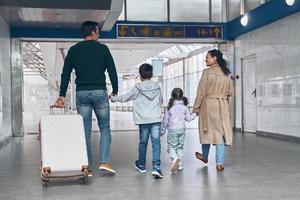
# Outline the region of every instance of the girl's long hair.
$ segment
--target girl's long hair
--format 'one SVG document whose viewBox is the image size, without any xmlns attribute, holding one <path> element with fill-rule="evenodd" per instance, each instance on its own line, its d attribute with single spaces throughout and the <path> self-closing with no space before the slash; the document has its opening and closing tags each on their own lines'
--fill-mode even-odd
<svg viewBox="0 0 300 200">
<path fill-rule="evenodd" d="M 180 88 L 174 88 L 172 91 L 170 100 L 169 101 L 168 105 L 167 110 L 170 110 L 174 104 L 174 101 L 177 100 L 183 100 L 184 105 L 188 106 L 186 105 L 188 105 L 188 101 L 187 97 L 183 96 L 183 90 Z"/>
<path fill-rule="evenodd" d="M 221 69 L 225 75 L 229 75 L 231 73 L 229 69 L 227 67 L 227 62 L 223 57 L 223 55 L 221 51 L 216 49 L 214 49 L 207 52 L 212 56 L 210 57 L 215 57 L 217 58 L 217 62 Z"/>
</svg>

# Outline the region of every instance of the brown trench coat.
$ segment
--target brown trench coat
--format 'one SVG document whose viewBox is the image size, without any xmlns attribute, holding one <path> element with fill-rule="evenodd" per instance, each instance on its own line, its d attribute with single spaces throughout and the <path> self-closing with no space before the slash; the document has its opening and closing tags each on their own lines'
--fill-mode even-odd
<svg viewBox="0 0 300 200">
<path fill-rule="evenodd" d="M 193 112 L 199 113 L 199 120 L 198 125 L 199 129 L 200 143 L 203 144 L 223 144 L 223 140 L 226 145 L 232 145 L 232 129 L 230 119 L 229 105 L 228 98 L 233 94 L 233 89 L 232 82 L 230 76 L 226 76 L 222 71 L 220 67 L 217 65 L 204 70 L 200 81 L 198 86 L 197 95 L 195 100 Z"/>
</svg>

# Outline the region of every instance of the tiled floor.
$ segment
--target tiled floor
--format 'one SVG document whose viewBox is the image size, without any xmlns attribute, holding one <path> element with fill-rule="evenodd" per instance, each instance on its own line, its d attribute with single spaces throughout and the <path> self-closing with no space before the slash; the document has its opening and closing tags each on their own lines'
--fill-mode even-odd
<svg viewBox="0 0 300 200">
<path fill-rule="evenodd" d="M 0 200 L 6 200 L 11 199 L 15 200 L 56 199 L 72 200 L 127 199 L 133 200 L 138 199 L 176 199 L 197 200 L 201 199 L 248 200 L 266 200 L 273 199 L 300 200 L 300 183 L 300 144 L 262 137 L 250 134 L 234 134 L 234 146 L 226 148 L 225 157 L 225 171 L 221 173 L 216 173 L 214 157 L 215 149 L 212 147 L 208 165 L 202 163 L 195 159 L 194 152 L 200 149 L 197 129 L 188 129 L 186 133 L 185 154 L 185 170 L 177 175 L 172 175 L 169 169 L 171 164 L 166 149 L 166 137 L 162 137 L 162 152 L 161 156 L 164 178 L 160 180 L 152 179 L 151 171 L 141 175 L 134 169 L 133 164 L 137 156 L 138 134 L 137 130 L 123 131 L 113 131 L 112 138 L 111 164 L 118 173 L 114 176 L 100 176 L 94 164 L 94 175 L 87 185 L 82 185 L 76 180 L 54 181 L 50 183 L 47 190 L 42 189 L 39 170 L 39 145 L 35 135 L 28 135 L 23 138 L 15 138 L 0 150 Z M 98 146 L 99 134 L 94 132 L 94 160 L 97 160 L 98 154 L 96 150 Z M 149 146 L 147 162 L 147 167 L 151 169 L 151 146 Z"/>
</svg>

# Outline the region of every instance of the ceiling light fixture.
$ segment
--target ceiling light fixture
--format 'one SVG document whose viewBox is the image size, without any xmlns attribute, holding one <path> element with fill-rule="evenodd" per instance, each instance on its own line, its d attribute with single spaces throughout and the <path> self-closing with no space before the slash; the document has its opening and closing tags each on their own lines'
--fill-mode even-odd
<svg viewBox="0 0 300 200">
<path fill-rule="evenodd" d="M 295 2 L 295 0 L 285 0 L 286 4 L 289 6 L 293 6 Z"/>
<path fill-rule="evenodd" d="M 241 19 L 240 22 L 243 26 L 247 26 L 248 22 L 248 14 L 244 14 Z"/>
</svg>

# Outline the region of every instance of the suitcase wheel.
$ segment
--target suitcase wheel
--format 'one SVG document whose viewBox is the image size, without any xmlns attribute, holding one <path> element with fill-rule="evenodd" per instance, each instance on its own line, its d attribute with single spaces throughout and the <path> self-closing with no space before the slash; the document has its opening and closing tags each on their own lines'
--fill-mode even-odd
<svg viewBox="0 0 300 200">
<path fill-rule="evenodd" d="M 43 189 L 47 189 L 49 180 L 44 178 L 42 178 L 42 185 Z"/>
<path fill-rule="evenodd" d="M 86 184 L 88 181 L 87 175 L 82 176 L 84 177 L 79 178 L 80 183 L 82 184 Z"/>
</svg>

